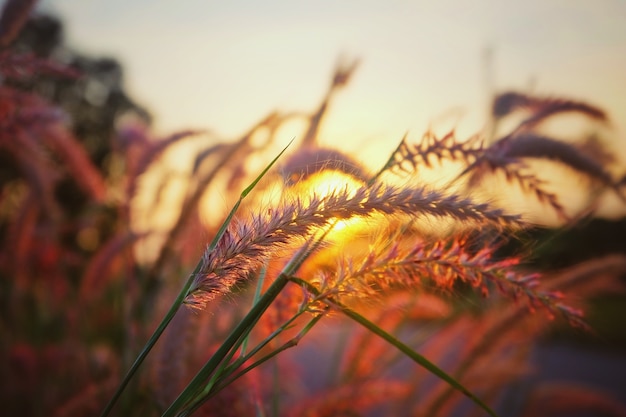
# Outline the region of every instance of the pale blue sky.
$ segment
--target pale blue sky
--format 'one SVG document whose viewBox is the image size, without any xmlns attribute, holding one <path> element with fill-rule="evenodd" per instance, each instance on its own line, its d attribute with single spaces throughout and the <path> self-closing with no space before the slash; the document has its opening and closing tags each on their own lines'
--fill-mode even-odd
<svg viewBox="0 0 626 417">
<path fill-rule="evenodd" d="M 494 47 L 494 80 L 497 88 L 527 88 L 533 79 L 536 93 L 567 95 L 594 102 L 608 109 L 621 127 L 626 125 L 626 2 L 619 0 L 582 1 L 576 0 L 373 1 L 339 0 L 274 1 L 136 0 L 48 0 L 42 6 L 59 14 L 66 22 L 68 43 L 91 55 L 115 55 L 124 65 L 128 89 L 156 115 L 156 128 L 164 132 L 190 127 L 210 127 L 225 135 L 238 135 L 272 109 L 313 110 L 323 93 L 336 60 L 341 53 L 362 58 L 362 64 L 349 88 L 339 96 L 323 135 L 329 141 L 389 140 L 394 143 L 407 129 L 419 134 L 438 115 L 459 106 L 468 112 L 462 123 L 475 128 L 484 115 L 486 93 L 481 55 L 486 46 Z"/>
</svg>

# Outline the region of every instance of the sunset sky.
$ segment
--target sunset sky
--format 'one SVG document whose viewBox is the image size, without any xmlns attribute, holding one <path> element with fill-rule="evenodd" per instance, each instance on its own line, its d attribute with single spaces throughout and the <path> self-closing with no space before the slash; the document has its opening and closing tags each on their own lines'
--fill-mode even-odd
<svg viewBox="0 0 626 417">
<path fill-rule="evenodd" d="M 609 153 L 619 156 L 615 175 L 623 175 L 626 158 L 626 4 L 620 0 L 433 1 L 311 0 L 297 1 L 113 0 L 44 0 L 39 7 L 60 16 L 64 20 L 67 44 L 92 57 L 112 56 L 122 62 L 128 93 L 154 114 L 154 129 L 159 136 L 190 128 L 210 129 L 224 140 L 236 138 L 273 110 L 314 111 L 324 95 L 338 57 L 360 58 L 361 64 L 350 83 L 333 102 L 320 134 L 321 144 L 344 150 L 373 170 L 381 167 L 406 131 L 415 142 L 430 125 L 437 129 L 456 128 L 459 137 L 467 137 L 484 126 L 491 92 L 512 89 L 542 95 L 583 100 L 607 110 L 612 121 Z M 574 208 L 587 204 L 578 179 L 567 173 L 552 173 L 541 167 L 542 172 L 553 177 L 562 200 Z M 624 205 L 614 194 L 601 206 L 608 217 L 624 215 Z M 284 143 L 303 134 L 301 125 L 284 129 Z M 179 166 L 191 166 L 191 152 L 171 159 Z M 545 217 L 545 207 L 539 203 L 529 211 Z M 519 199 L 505 203 L 519 210 Z M 490 50 L 490 66 L 484 63 Z"/>
<path fill-rule="evenodd" d="M 460 126 L 481 127 L 488 95 L 486 78 L 498 89 L 513 88 L 545 94 L 558 94 L 584 99 L 608 109 L 619 125 L 626 126 L 626 2 L 618 0 L 582 1 L 573 0 L 381 1 L 359 0 L 272 1 L 138 0 L 51 0 L 42 2 L 42 8 L 54 12 L 64 19 L 68 44 L 92 56 L 112 55 L 122 61 L 129 91 L 155 114 L 157 130 L 165 132 L 190 127 L 209 127 L 226 136 L 239 134 L 272 109 L 310 110 L 318 104 L 339 54 L 362 58 L 362 64 L 350 86 L 337 100 L 323 135 L 328 139 L 343 137 L 365 140 L 397 140 L 406 130 L 422 132 L 432 120 L 456 108 L 465 111 Z M 493 51 L 493 76 L 487 77 L 483 56 L 488 47 Z"/>
</svg>

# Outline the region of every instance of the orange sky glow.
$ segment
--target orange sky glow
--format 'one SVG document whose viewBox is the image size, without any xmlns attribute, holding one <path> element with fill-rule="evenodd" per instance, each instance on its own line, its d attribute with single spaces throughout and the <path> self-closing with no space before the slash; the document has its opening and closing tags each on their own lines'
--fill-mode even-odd
<svg viewBox="0 0 626 417">
<path fill-rule="evenodd" d="M 626 3 L 616 0 L 585 1 L 579 0 L 531 0 L 520 2 L 491 0 L 463 1 L 339 1 L 324 0 L 291 2 L 285 0 L 263 2 L 241 1 L 217 2 L 198 0 L 138 0 L 130 2 L 119 0 L 44 0 L 39 8 L 55 13 L 65 20 L 67 43 L 90 55 L 111 55 L 122 61 L 127 89 L 155 115 L 155 131 L 164 134 L 188 128 L 207 128 L 225 139 L 237 137 L 272 110 L 311 111 L 320 103 L 339 55 L 360 58 L 362 62 L 349 86 L 340 93 L 333 102 L 320 135 L 321 143 L 339 147 L 376 171 L 406 132 L 416 141 L 428 127 L 448 130 L 455 127 L 460 137 L 467 137 L 484 126 L 491 93 L 508 89 L 584 100 L 607 110 L 612 120 L 612 153 L 626 163 Z M 302 132 L 296 123 L 282 132 L 286 141 Z M 490 65 L 485 65 L 485 52 L 491 51 Z"/>
</svg>

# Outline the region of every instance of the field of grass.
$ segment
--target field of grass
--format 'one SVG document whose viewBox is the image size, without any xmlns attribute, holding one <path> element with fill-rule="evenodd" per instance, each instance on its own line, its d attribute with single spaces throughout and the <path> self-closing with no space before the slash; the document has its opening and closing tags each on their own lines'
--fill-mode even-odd
<svg viewBox="0 0 626 417">
<path fill-rule="evenodd" d="M 599 383 L 539 378 L 534 358 L 551 339 L 572 346 L 624 347 L 621 321 L 626 267 L 626 167 L 610 151 L 614 137 L 607 111 L 584 101 L 507 91 L 496 95 L 485 129 L 466 139 L 452 130 L 388 138 L 398 144 L 383 166 L 368 166 L 339 149 L 319 145 L 320 131 L 334 100 L 358 69 L 358 61 L 339 60 L 320 104 L 311 111 L 273 111 L 237 138 L 221 138 L 208 131 L 181 131 L 162 138 L 151 135 L 148 113 L 122 92 L 116 62 L 75 57 L 60 63 L 46 46 L 36 42 L 36 28 L 50 28 L 53 21 L 28 19 L 33 2 L 7 1 L 0 19 L 0 187 L 1 407 L 3 415 L 46 416 L 138 415 L 277 416 L 498 416 L 626 415 L 626 400 Z M 186 140 L 194 144 L 193 166 L 176 170 L 163 163 L 163 157 Z M 577 139 L 559 137 L 543 128 L 572 117 L 585 126 Z M 287 144 L 280 139 L 280 128 L 297 119 L 304 130 Z M 617 214 L 612 221 L 595 218 L 609 204 Z M 112 78 L 106 94 L 96 88 Z M 158 220 L 163 211 L 170 219 Z"/>
</svg>

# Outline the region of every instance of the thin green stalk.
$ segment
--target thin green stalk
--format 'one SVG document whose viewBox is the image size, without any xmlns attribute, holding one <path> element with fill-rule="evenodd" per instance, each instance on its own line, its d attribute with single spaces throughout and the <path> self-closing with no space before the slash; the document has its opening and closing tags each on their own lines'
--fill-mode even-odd
<svg viewBox="0 0 626 417">
<path fill-rule="evenodd" d="M 259 300 L 242 320 L 235 328 L 215 353 L 200 370 L 183 391 L 163 414 L 163 417 L 170 417 L 174 416 L 176 412 L 187 404 L 202 390 L 206 380 L 212 375 L 224 360 L 234 347 L 240 346 L 246 336 L 256 324 L 265 311 L 289 282 L 288 277 L 294 273 L 301 265 L 310 253 L 309 249 L 310 243 L 303 246 Z"/>
<path fill-rule="evenodd" d="M 106 417 L 111 411 L 113 407 L 136 372 L 156 343 L 179 309 L 187 296 L 189 291 L 196 276 L 201 270 L 204 262 L 200 260 L 180 291 L 169 310 L 161 322 L 139 354 L 112 397 L 99 417 Z M 214 250 L 227 228 L 243 200 L 255 187 L 262 178 L 283 154 L 293 141 L 293 138 L 287 145 L 265 168 L 248 187 L 243 190 L 238 200 L 233 207 L 210 244 L 208 250 Z"/>
<path fill-rule="evenodd" d="M 226 386 L 242 376 L 246 373 L 272 358 L 276 356 L 280 353 L 292 347 L 296 346 L 299 342 L 323 316 L 320 314 L 311 319 L 303 329 L 294 337 L 286 342 L 280 347 L 269 353 L 235 374 L 234 374 L 222 383 L 219 384 L 218 389 L 220 389 Z"/>
<path fill-rule="evenodd" d="M 198 394 L 197 398 L 203 397 L 213 390 L 213 387 L 226 375 L 230 374 L 239 367 L 281 333 L 287 329 L 304 311 L 300 311 L 277 329 L 246 355 L 241 354 L 232 364 L 231 361 L 237 349 L 232 349 L 222 362 L 217 370 L 213 374 L 201 393 Z M 252 328 L 250 328 L 242 338 L 243 342 L 241 343 L 243 351 L 243 344 L 248 341 Z"/>
<path fill-rule="evenodd" d="M 446 382 L 451 386 L 462 393 L 469 398 L 476 404 L 482 408 L 492 417 L 497 417 L 497 414 L 481 400 L 472 393 L 458 381 L 421 355 L 416 352 L 411 348 L 403 343 L 392 335 L 386 332 L 374 323 L 368 320 L 363 316 L 348 308 L 340 305 L 336 305 L 340 310 L 343 313 L 347 316 L 382 338 L 389 343 L 397 348 L 403 353 L 415 362 L 430 372 Z"/>
<path fill-rule="evenodd" d="M 259 277 L 257 281 L 255 292 L 253 299 L 252 305 L 255 305 L 258 301 L 261 295 L 262 288 L 264 284 L 267 271 L 267 267 L 263 267 L 260 272 Z M 249 336 L 246 336 L 242 344 L 240 356 L 245 356 L 246 348 L 247 350 L 247 345 L 249 340 Z"/>
<path fill-rule="evenodd" d="M 279 397 L 280 383 L 278 362 L 275 361 L 271 364 L 273 365 L 272 370 L 272 386 L 271 405 L 271 409 L 270 413 L 272 417 L 279 417 L 280 407 Z"/>
<path fill-rule="evenodd" d="M 451 386 L 462 393 L 487 412 L 491 417 L 498 417 L 495 412 L 458 381 L 450 375 L 424 357 L 378 326 L 361 315 L 329 297 L 326 301 L 335 307 L 344 314 L 401 351 L 404 354 L 418 364 L 433 374 L 446 382 Z M 295 277 L 290 277 L 290 280 L 305 287 L 315 295 L 319 295 L 319 291 L 313 285 L 302 279 Z"/>
<path fill-rule="evenodd" d="M 310 239 L 299 249 L 273 283 L 232 332 L 209 360 L 164 413 L 162 417 L 172 417 L 181 408 L 197 397 L 204 381 L 215 373 L 216 368 L 221 364 L 229 353 L 232 359 L 232 352 L 240 346 L 245 338 L 254 327 L 264 312 L 271 304 L 289 281 L 288 277 L 294 274 L 313 251 L 315 251 L 337 222 L 333 222 L 319 237 Z"/>
<path fill-rule="evenodd" d="M 257 303 L 231 333 L 217 351 L 201 369 L 180 395 L 176 399 L 164 413 L 163 417 L 170 417 L 175 415 L 177 411 L 194 398 L 204 383 L 212 374 L 236 344 L 256 323 L 259 319 L 262 313 L 265 311 L 288 282 L 286 276 L 279 276 Z"/>
<path fill-rule="evenodd" d="M 232 373 L 226 378 L 219 381 L 211 387 L 211 392 L 205 390 L 201 398 L 197 398 L 193 404 L 181 416 L 191 415 L 195 411 L 204 403 L 218 393 L 224 388 L 232 383 L 244 375 L 248 372 L 266 362 L 280 353 L 292 347 L 296 346 L 299 342 L 323 316 L 319 315 L 309 321 L 298 334 L 276 349 L 236 373 Z M 227 369 L 236 369 L 256 354 L 271 341 L 284 331 L 289 328 L 294 321 L 303 314 L 307 310 L 302 310 L 288 320 L 252 350 L 244 357 L 239 358 L 236 362 L 228 366 Z"/>
<path fill-rule="evenodd" d="M 213 386 L 223 375 L 226 370 L 227 373 L 229 368 L 233 368 L 244 355 L 245 357 L 245 353 L 252 328 L 250 328 L 243 337 L 242 340 L 240 352 L 240 358 L 234 363 L 230 363 L 236 352 L 233 348 L 222 362 L 219 368 L 214 372 L 212 377 L 204 388 L 203 392 L 205 393 L 211 390 Z M 266 269 L 264 266 L 258 278 L 252 305 L 257 304 L 259 299 L 260 299 L 263 283 L 265 279 Z"/>
<path fill-rule="evenodd" d="M 381 175 L 393 165 L 396 155 L 400 150 L 404 142 L 408 135 L 408 131 L 402 139 L 394 151 L 393 151 L 383 167 L 369 180 L 367 184 L 371 186 Z"/>
</svg>

